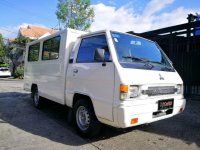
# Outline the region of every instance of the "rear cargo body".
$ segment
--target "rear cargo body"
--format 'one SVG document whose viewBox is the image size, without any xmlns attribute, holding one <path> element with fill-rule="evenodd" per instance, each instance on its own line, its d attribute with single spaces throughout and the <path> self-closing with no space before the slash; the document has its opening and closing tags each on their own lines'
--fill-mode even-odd
<svg viewBox="0 0 200 150">
<path fill-rule="evenodd" d="M 27 60 L 27 63 L 25 63 L 25 69 L 24 88 L 27 90 L 31 91 L 31 88 L 32 84 L 36 84 L 39 88 L 39 92 L 40 96 L 53 100 L 61 104 L 65 104 L 65 85 L 66 73 L 69 61 L 69 55 L 71 51 L 73 48 L 74 44 L 79 36 L 84 33 L 84 32 L 71 29 L 68 29 L 64 30 L 49 36 L 33 42 L 28 44 L 27 47 L 26 60 L 27 58 L 28 60 L 28 55 L 29 47 L 38 43 L 40 44 L 39 51 L 38 60 L 36 61 L 29 61 Z M 44 45 L 43 47 L 44 42 L 56 37 L 60 37 L 59 43 L 59 51 L 58 58 L 53 59 L 49 60 L 42 60 L 43 50 Z"/>
</svg>

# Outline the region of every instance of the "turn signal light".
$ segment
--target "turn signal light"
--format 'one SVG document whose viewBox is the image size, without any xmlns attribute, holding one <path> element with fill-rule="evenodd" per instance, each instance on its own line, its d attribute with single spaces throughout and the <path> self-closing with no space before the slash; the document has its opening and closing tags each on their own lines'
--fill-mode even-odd
<svg viewBox="0 0 200 150">
<path fill-rule="evenodd" d="M 135 118 L 131 119 L 131 124 L 135 124 L 138 123 L 138 118 Z"/>
<path fill-rule="evenodd" d="M 120 92 L 123 93 L 128 93 L 128 85 L 122 85 L 121 83 L 120 88 Z"/>
</svg>

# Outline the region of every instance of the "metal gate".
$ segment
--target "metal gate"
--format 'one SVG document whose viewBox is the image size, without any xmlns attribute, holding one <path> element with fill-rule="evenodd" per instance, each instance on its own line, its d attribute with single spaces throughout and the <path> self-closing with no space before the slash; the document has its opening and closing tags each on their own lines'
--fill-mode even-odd
<svg viewBox="0 0 200 150">
<path fill-rule="evenodd" d="M 173 62 L 173 65 L 183 79 L 185 88 L 184 87 L 184 92 L 186 96 L 200 96 L 200 37 L 191 37 L 189 41 L 189 43 L 187 38 L 179 38 L 175 37 L 171 39 L 170 40 L 171 43 L 167 43 L 169 44 L 167 46 L 166 43 L 162 43 L 158 42 Z"/>
</svg>

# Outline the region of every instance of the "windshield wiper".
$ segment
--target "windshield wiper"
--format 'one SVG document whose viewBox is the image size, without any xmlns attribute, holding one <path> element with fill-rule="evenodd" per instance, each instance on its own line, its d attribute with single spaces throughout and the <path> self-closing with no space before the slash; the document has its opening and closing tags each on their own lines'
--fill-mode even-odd
<svg viewBox="0 0 200 150">
<path fill-rule="evenodd" d="M 128 59 L 137 60 L 143 62 L 149 62 L 149 60 L 144 59 L 133 56 L 121 56 L 124 58 Z"/>
<path fill-rule="evenodd" d="M 163 71 L 173 71 L 173 67 L 169 66 L 168 66 L 165 64 L 161 62 L 153 61 L 150 62 L 155 63 L 162 65 L 164 66 L 161 68 Z"/>
<path fill-rule="evenodd" d="M 162 63 L 157 61 L 152 61 L 150 62 L 162 65 L 166 65 Z"/>
<path fill-rule="evenodd" d="M 171 71 L 175 70 L 171 67 L 169 66 L 166 66 L 162 67 L 162 70 L 165 71 Z"/>
<path fill-rule="evenodd" d="M 135 60 L 145 63 L 146 64 L 143 66 L 149 67 L 147 68 L 152 69 L 154 67 L 150 62 L 150 61 L 146 59 L 140 58 L 133 56 L 122 56 L 123 58 Z"/>
</svg>

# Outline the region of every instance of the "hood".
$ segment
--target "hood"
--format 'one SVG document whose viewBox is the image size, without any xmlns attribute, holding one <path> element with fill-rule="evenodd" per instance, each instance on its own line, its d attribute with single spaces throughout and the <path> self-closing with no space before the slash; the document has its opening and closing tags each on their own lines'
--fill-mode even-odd
<svg viewBox="0 0 200 150">
<path fill-rule="evenodd" d="M 154 84 L 182 84 L 183 82 L 181 78 L 177 72 L 175 71 L 171 72 L 167 71 L 149 70 L 138 69 L 128 68 L 124 68 L 120 67 L 118 70 L 118 74 L 121 81 L 121 83 L 131 85 L 137 85 Z"/>
</svg>

